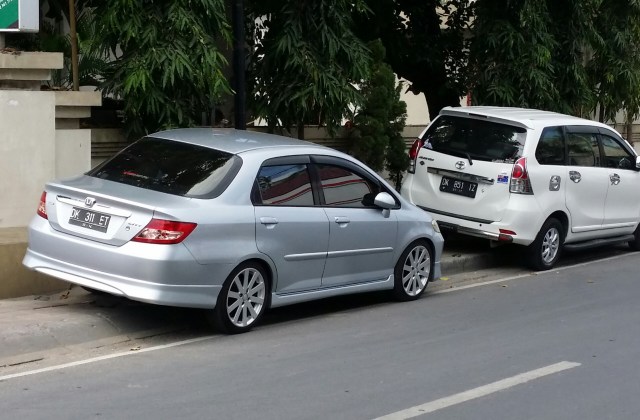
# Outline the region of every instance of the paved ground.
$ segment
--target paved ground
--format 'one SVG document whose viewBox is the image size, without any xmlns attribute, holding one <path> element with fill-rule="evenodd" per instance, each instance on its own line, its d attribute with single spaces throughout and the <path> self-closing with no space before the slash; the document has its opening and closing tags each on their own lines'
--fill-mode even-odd
<svg viewBox="0 0 640 420">
<path fill-rule="evenodd" d="M 204 323 L 201 311 L 181 308 L 172 308 L 139 303 L 115 297 L 92 294 L 79 287 L 73 287 L 65 292 L 47 295 L 0 300 L 0 377 L 26 365 L 35 366 L 54 355 L 62 361 L 79 350 L 99 354 L 105 351 L 136 346 L 139 341 L 152 337 L 157 340 L 161 336 L 183 338 L 212 333 Z M 450 238 L 441 262 L 443 278 L 430 287 L 444 286 L 452 287 L 468 278 L 470 272 L 497 264 L 515 266 L 518 260 L 516 251 L 512 249 L 491 249 L 486 241 L 469 238 Z"/>
</svg>

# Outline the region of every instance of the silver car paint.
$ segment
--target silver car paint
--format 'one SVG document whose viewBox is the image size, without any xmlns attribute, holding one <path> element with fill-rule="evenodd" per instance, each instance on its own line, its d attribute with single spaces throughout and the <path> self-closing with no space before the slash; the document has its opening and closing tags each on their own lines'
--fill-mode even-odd
<svg viewBox="0 0 640 420">
<path fill-rule="evenodd" d="M 279 232 L 282 226 L 259 222 L 271 210 L 277 210 L 287 217 L 295 217 L 298 208 L 253 207 L 249 194 L 261 162 L 270 158 L 291 155 L 329 155 L 355 163 L 371 176 L 384 184 L 390 192 L 394 189 L 375 173 L 350 156 L 331 149 L 295 140 L 256 133 L 206 129 L 183 129 L 157 133 L 153 137 L 178 140 L 237 153 L 244 162 L 231 185 L 215 199 L 196 199 L 175 196 L 84 176 L 46 184 L 48 220 L 35 216 L 29 228 L 30 240 L 24 263 L 28 267 L 74 283 L 145 302 L 212 309 L 222 284 L 232 270 L 244 260 L 259 259 L 267 267 L 273 283 L 271 307 L 345 293 L 393 288 L 393 267 L 406 247 L 416 239 L 428 239 L 434 247 L 434 278 L 440 277 L 440 259 L 443 243 L 441 235 L 433 230 L 430 216 L 393 192 L 401 208 L 392 210 L 363 209 L 369 215 L 349 219 L 387 221 L 392 228 L 374 229 L 360 228 L 356 235 L 345 235 L 344 243 L 334 241 L 331 249 L 322 250 L 325 241 L 322 227 L 312 236 L 302 234 L 292 242 L 286 233 Z M 65 226 L 68 214 L 56 197 L 63 196 L 80 202 L 88 195 L 117 212 L 131 212 L 130 219 L 117 224 L 101 237 L 99 232 L 76 231 L 74 226 Z M 152 217 L 157 217 L 198 223 L 198 228 L 183 242 L 172 246 L 128 242 Z M 316 219 L 323 225 L 322 210 L 326 219 L 326 231 L 345 229 L 334 219 L 362 209 L 310 208 Z M 269 246 L 279 252 L 274 254 L 258 247 L 263 234 L 268 234 Z M 313 275 L 298 261 L 306 261 L 316 268 Z M 328 254 L 327 272 L 329 281 L 323 282 L 325 258 Z M 362 245 L 354 239 L 363 234 Z M 356 263 L 350 262 L 348 255 L 356 257 Z M 346 268 L 349 272 L 340 274 L 340 267 Z M 288 268 L 284 262 L 298 265 Z"/>
</svg>

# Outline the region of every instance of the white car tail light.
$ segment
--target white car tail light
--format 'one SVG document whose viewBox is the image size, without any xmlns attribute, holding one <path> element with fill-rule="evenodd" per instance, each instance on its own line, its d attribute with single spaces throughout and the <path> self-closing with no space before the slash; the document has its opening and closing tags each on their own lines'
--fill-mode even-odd
<svg viewBox="0 0 640 420">
<path fill-rule="evenodd" d="M 39 204 L 37 210 L 37 214 L 45 219 L 48 219 L 48 217 L 46 209 L 46 192 L 43 191 L 41 195 Z"/>
<path fill-rule="evenodd" d="M 526 165 L 526 158 L 521 156 L 515 163 L 513 167 L 511 175 L 510 188 L 510 193 L 525 194 L 532 195 L 533 192 Z"/>
<path fill-rule="evenodd" d="M 158 219 L 152 219 L 145 228 L 140 231 L 131 241 L 156 244 L 176 244 L 182 242 L 195 228 L 198 225 L 194 223 L 181 222 Z"/>
<path fill-rule="evenodd" d="M 418 155 L 420 150 L 424 144 L 424 140 L 417 138 L 412 145 L 409 151 L 410 164 L 408 170 L 409 173 L 415 173 L 416 163 Z"/>
</svg>

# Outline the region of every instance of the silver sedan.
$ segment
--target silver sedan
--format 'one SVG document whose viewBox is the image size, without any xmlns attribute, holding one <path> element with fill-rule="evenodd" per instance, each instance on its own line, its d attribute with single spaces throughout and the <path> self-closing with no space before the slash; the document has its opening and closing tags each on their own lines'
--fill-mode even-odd
<svg viewBox="0 0 640 420">
<path fill-rule="evenodd" d="M 109 160 L 83 175 L 46 184 L 35 216 L 29 226 L 29 245 L 23 262 L 26 267 L 93 290 L 148 303 L 209 309 L 208 313 L 219 329 L 230 334 L 246 331 L 255 326 L 268 308 L 344 294 L 389 289 L 398 300 L 418 299 L 431 279 L 440 277 L 440 258 L 444 241 L 430 215 L 407 201 L 376 173 L 349 155 L 307 142 L 254 132 L 197 128 L 163 131 L 140 139 Z"/>
</svg>

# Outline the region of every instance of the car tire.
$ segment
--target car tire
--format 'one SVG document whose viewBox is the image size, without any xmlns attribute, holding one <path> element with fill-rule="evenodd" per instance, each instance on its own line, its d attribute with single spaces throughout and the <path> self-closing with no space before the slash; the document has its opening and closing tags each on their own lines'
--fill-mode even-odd
<svg viewBox="0 0 640 420">
<path fill-rule="evenodd" d="M 217 302 L 210 319 L 219 331 L 229 334 L 235 334 L 247 332 L 259 323 L 268 306 L 270 293 L 268 278 L 264 269 L 260 264 L 253 262 L 248 262 L 240 265 L 228 276 L 218 296 Z"/>
<path fill-rule="evenodd" d="M 556 264 L 560 256 L 564 239 L 564 229 L 561 223 L 556 218 L 549 218 L 543 225 L 536 238 L 526 249 L 526 255 L 528 266 L 533 269 L 538 271 L 542 271 L 550 269 Z"/>
<path fill-rule="evenodd" d="M 629 247 L 634 251 L 640 251 L 640 224 L 636 229 L 633 234 L 634 235 L 634 239 L 628 242 Z"/>
<path fill-rule="evenodd" d="M 394 285 L 393 294 L 396 299 L 400 301 L 408 301 L 417 299 L 423 294 L 429 282 L 433 277 L 433 252 L 429 243 L 424 240 L 419 240 L 410 244 L 404 251 L 400 257 L 394 269 Z"/>
</svg>

